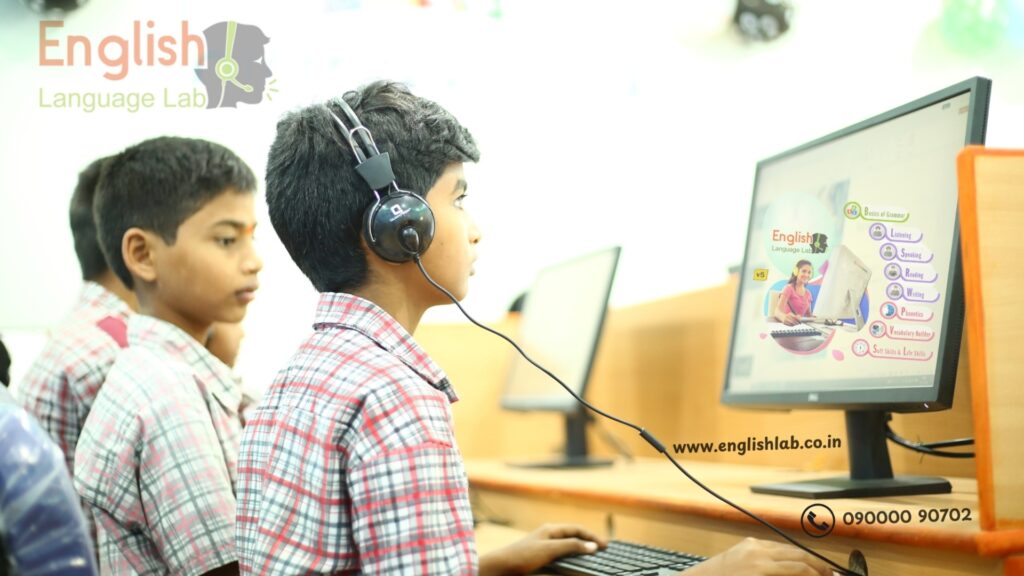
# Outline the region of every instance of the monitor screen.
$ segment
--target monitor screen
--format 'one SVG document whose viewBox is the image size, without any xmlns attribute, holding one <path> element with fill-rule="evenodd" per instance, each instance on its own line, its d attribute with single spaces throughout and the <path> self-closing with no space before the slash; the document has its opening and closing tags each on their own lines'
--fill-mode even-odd
<svg viewBox="0 0 1024 576">
<path fill-rule="evenodd" d="M 582 395 L 590 373 L 603 325 L 609 296 L 620 251 L 619 247 L 612 247 L 544 268 L 538 275 L 526 294 L 521 315 L 517 341 L 526 353 L 561 379 L 576 393 Z M 550 410 L 577 413 L 579 405 L 563 388 L 516 354 L 510 366 L 502 399 L 503 408 L 518 410 Z"/>
<path fill-rule="evenodd" d="M 988 98 L 988 80 L 972 79 L 758 164 L 723 400 L 727 403 L 793 408 L 858 407 L 911 411 L 940 409 L 950 404 L 963 322 L 963 299 L 958 263 L 956 155 L 966 143 L 982 142 Z"/>
<path fill-rule="evenodd" d="M 939 410 L 951 406 L 963 325 L 963 286 L 959 262 L 956 157 L 964 145 L 984 142 L 990 81 L 976 77 L 759 163 L 757 169 L 723 397 L 725 404 L 766 408 L 834 408 L 844 410 L 850 476 L 751 487 L 755 492 L 811 498 L 869 497 L 950 492 L 951 484 L 941 477 L 894 476 L 887 448 L 888 412 Z"/>
</svg>

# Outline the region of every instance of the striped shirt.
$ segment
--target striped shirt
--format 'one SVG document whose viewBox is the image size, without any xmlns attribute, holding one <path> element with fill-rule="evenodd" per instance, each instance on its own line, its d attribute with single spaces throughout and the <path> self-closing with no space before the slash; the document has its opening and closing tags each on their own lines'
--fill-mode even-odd
<svg viewBox="0 0 1024 576">
<path fill-rule="evenodd" d="M 341 293 L 323 293 L 320 298 L 312 335 L 304 342 L 276 378 L 245 428 L 239 459 L 237 542 L 242 574 L 393 574 L 442 575 L 475 574 L 478 567 L 465 471 L 453 434 L 450 403 L 458 399 L 442 371 L 391 316 L 369 301 Z"/>
<path fill-rule="evenodd" d="M 96 399 L 80 438 L 75 463 L 75 487 L 89 506 L 98 528 L 98 551 L 103 574 L 165 574 L 198 575 L 238 560 L 234 549 L 235 477 L 241 426 L 238 413 L 242 394 L 228 367 L 176 326 L 149 316 L 135 315 L 128 321 L 128 347 L 118 357 Z"/>
</svg>

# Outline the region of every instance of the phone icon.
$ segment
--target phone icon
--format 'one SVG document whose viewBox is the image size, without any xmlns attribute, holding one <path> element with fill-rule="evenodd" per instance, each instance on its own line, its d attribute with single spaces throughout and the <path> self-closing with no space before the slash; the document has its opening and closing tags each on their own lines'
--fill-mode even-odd
<svg viewBox="0 0 1024 576">
<path fill-rule="evenodd" d="M 805 534 L 813 538 L 822 538 L 831 534 L 835 526 L 835 514 L 829 507 L 823 504 L 817 503 L 809 506 L 805 508 L 801 516 L 801 526 Z"/>
<path fill-rule="evenodd" d="M 819 521 L 817 520 L 815 512 L 812 511 L 807 514 L 807 521 L 815 528 L 823 532 L 828 531 L 829 529 L 829 524 L 824 521 Z"/>
</svg>

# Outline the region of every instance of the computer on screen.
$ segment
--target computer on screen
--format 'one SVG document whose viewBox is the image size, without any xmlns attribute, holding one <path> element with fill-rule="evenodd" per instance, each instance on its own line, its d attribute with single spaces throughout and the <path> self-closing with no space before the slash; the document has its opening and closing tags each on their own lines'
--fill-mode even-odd
<svg viewBox="0 0 1024 576">
<path fill-rule="evenodd" d="M 845 244 L 835 249 L 827 262 L 827 267 L 818 292 L 817 301 L 813 307 L 812 321 L 824 322 L 828 325 L 839 326 L 850 325 L 854 331 L 858 331 L 863 328 L 865 315 L 861 309 L 872 273 L 870 267 L 853 253 Z"/>
</svg>

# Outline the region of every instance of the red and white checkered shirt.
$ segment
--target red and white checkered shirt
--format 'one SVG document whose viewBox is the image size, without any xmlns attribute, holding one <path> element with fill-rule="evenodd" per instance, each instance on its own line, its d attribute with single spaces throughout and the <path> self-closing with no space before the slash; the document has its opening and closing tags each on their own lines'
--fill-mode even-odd
<svg viewBox="0 0 1024 576">
<path fill-rule="evenodd" d="M 75 464 L 75 487 L 89 506 L 98 528 L 98 551 L 102 574 L 167 574 L 198 575 L 237 560 L 234 544 L 235 514 L 234 489 L 241 427 L 238 413 L 242 394 L 228 367 L 176 326 L 149 316 L 135 315 L 128 321 L 128 348 L 120 353 L 94 403 L 79 440 Z"/>
<path fill-rule="evenodd" d="M 391 316 L 369 301 L 337 292 L 321 294 L 313 332 L 280 372 L 245 428 L 239 459 L 237 542 L 242 574 L 391 574 L 442 575 L 475 574 L 478 566 L 466 476 L 452 427 L 450 403 L 458 399 L 441 370 Z"/>
<path fill-rule="evenodd" d="M 97 283 L 86 281 L 78 302 L 73 310 L 52 333 L 42 351 L 18 387 L 18 399 L 54 440 L 65 455 L 69 473 L 73 474 L 75 450 L 81 430 L 98 391 L 121 347 L 116 337 L 123 336 L 125 325 L 132 311 L 123 300 Z"/>
</svg>

